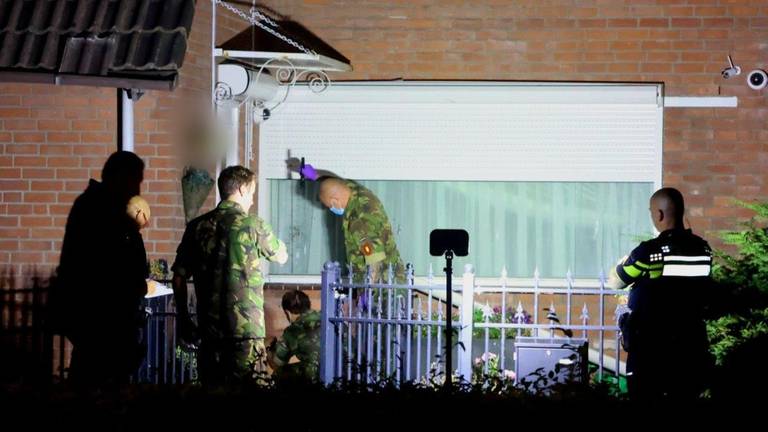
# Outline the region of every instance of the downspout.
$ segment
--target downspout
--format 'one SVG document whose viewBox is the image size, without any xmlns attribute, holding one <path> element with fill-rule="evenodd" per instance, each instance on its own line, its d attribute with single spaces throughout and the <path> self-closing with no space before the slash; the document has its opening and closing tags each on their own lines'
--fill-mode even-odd
<svg viewBox="0 0 768 432">
<path fill-rule="evenodd" d="M 135 133 L 134 110 L 134 104 L 142 95 L 143 91 L 139 89 L 117 89 L 117 150 L 135 152 Z"/>
</svg>

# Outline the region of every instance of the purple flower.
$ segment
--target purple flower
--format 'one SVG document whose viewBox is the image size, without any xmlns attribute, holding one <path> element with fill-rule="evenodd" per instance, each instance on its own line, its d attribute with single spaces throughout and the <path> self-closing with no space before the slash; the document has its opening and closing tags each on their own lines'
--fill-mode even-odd
<svg viewBox="0 0 768 432">
<path fill-rule="evenodd" d="M 369 301 L 367 293 L 363 293 L 358 299 L 358 306 L 363 312 L 367 312 L 368 310 L 369 305 Z"/>
</svg>

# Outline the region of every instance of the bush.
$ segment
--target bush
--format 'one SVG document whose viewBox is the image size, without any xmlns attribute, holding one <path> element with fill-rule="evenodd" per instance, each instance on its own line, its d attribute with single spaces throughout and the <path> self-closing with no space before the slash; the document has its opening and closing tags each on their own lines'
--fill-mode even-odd
<svg viewBox="0 0 768 432">
<path fill-rule="evenodd" d="M 486 315 L 489 323 L 502 323 L 502 309 L 498 306 L 486 311 L 482 308 L 474 307 L 473 316 L 474 323 L 486 323 Z M 508 307 L 505 314 L 505 323 L 516 324 L 532 324 L 532 317 L 528 312 L 523 310 L 521 317 L 516 317 L 517 312 L 516 308 Z M 497 328 L 489 328 L 488 333 L 489 339 L 501 339 L 501 329 Z M 485 338 L 486 329 L 475 327 L 473 331 L 473 337 L 480 338 Z M 505 338 L 514 338 L 517 334 L 517 330 L 510 329 L 505 332 Z M 531 332 L 529 329 L 522 329 L 521 336 L 530 336 Z"/>
<path fill-rule="evenodd" d="M 750 203 L 738 202 L 738 204 L 755 212 L 755 216 L 741 225 L 742 230 L 722 233 L 724 242 L 735 247 L 735 253 L 716 252 L 717 263 L 713 271 L 714 279 L 718 282 L 717 293 L 713 299 L 707 324 L 707 330 L 716 366 L 714 373 L 713 394 L 730 397 L 764 387 L 768 383 L 764 374 L 760 372 L 764 361 L 762 351 L 768 344 L 768 233 L 768 203 Z"/>
</svg>

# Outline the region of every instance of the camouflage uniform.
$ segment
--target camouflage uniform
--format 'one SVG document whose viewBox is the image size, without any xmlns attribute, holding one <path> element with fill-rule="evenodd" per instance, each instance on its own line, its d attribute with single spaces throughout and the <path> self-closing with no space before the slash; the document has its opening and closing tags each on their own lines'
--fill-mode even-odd
<svg viewBox="0 0 768 432">
<path fill-rule="evenodd" d="M 379 199 L 368 189 L 353 181 L 347 181 L 351 194 L 344 213 L 342 226 L 347 256 L 347 263 L 352 265 L 357 280 L 361 280 L 366 271 L 366 265 L 370 265 L 373 271 L 386 282 L 388 266 L 391 262 L 394 271 L 395 281 L 401 283 L 405 281 L 404 269 L 387 214 Z"/>
<path fill-rule="evenodd" d="M 273 362 L 277 369 L 275 374 L 278 378 L 299 379 L 316 382 L 319 378 L 319 368 L 320 330 L 321 318 L 319 312 L 310 310 L 300 315 L 298 319 L 292 323 L 285 330 L 281 339 L 277 342 L 274 352 Z M 290 359 L 294 356 L 299 359 L 298 363 L 289 364 Z"/>
<path fill-rule="evenodd" d="M 194 276 L 198 324 L 201 340 L 199 364 L 201 380 L 212 382 L 220 382 L 232 379 L 251 378 L 265 371 L 266 352 L 264 346 L 265 328 L 264 317 L 263 276 L 260 269 L 260 258 L 275 260 L 282 243 L 277 239 L 269 225 L 257 217 L 246 214 L 238 204 L 225 199 L 212 211 L 190 222 L 186 229 L 173 266 L 174 273 L 183 277 Z"/>
</svg>

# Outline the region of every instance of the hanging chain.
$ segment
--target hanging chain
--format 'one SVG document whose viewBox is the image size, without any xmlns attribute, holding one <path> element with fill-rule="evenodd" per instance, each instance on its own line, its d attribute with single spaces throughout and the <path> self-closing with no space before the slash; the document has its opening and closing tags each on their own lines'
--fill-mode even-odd
<svg viewBox="0 0 768 432">
<path fill-rule="evenodd" d="M 255 7 L 255 2 L 251 9 L 251 16 L 250 16 L 241 10 L 229 4 L 224 0 L 213 0 L 215 4 L 219 5 L 242 18 L 253 25 L 257 26 L 294 47 L 298 49 L 306 54 L 316 56 L 316 52 L 308 49 L 293 40 L 261 22 L 263 21 L 274 27 L 280 27 L 277 23 L 260 12 Z"/>
<path fill-rule="evenodd" d="M 278 27 L 278 24 L 269 18 L 265 15 L 259 12 L 256 6 L 256 0 L 252 0 L 250 10 L 251 20 L 256 20 L 258 18 L 274 27 Z"/>
</svg>

